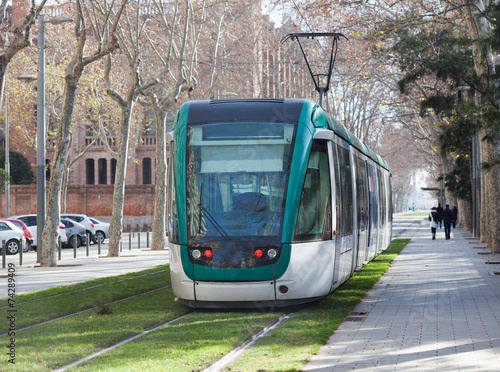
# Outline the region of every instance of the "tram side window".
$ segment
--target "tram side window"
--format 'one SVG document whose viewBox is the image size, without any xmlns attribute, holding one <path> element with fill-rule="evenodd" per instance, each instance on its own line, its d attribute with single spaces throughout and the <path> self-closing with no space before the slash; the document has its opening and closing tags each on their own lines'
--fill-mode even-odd
<svg viewBox="0 0 500 372">
<path fill-rule="evenodd" d="M 365 162 L 364 160 L 357 156 L 355 156 L 356 166 L 356 179 L 357 201 L 358 211 L 357 215 L 359 228 L 362 232 L 367 228 L 368 222 L 368 195 L 367 174 Z"/>
<path fill-rule="evenodd" d="M 173 243 L 179 243 L 179 236 L 178 221 L 176 199 L 176 192 L 173 172 L 174 164 L 175 164 L 174 157 L 174 146 L 173 141 L 170 145 L 170 152 L 168 162 L 168 191 L 167 189 L 168 197 L 168 205 L 167 207 L 169 215 L 167 222 L 168 225 L 167 228 L 169 235 L 169 241 Z"/>
<path fill-rule="evenodd" d="M 294 235 L 294 241 L 308 241 L 327 240 L 331 239 L 331 191 L 329 165 L 327 147 L 327 142 L 322 141 L 318 142 L 314 141 L 312 146 L 304 181 Z"/>
<path fill-rule="evenodd" d="M 351 173 L 349 152 L 346 148 L 339 147 L 339 162 L 340 184 L 342 196 L 342 209 L 340 229 L 341 229 L 341 236 L 353 235 L 353 204 L 352 181 L 352 177 Z"/>
<path fill-rule="evenodd" d="M 381 223 L 382 227 L 385 227 L 386 219 L 386 201 L 385 192 L 384 181 L 382 175 L 381 169 L 377 169 L 377 173 L 379 190 L 379 202 L 381 213 L 380 217 L 381 219 Z"/>
</svg>

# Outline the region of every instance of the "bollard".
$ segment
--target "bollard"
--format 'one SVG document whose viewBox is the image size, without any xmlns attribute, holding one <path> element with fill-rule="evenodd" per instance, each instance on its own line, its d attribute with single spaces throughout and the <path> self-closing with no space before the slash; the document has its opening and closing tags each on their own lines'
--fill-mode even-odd
<svg viewBox="0 0 500 372">
<path fill-rule="evenodd" d="M 101 253 L 101 241 L 102 240 L 98 239 L 98 255 L 102 254 Z"/>
<path fill-rule="evenodd" d="M 88 258 L 89 254 L 89 250 L 90 236 L 89 234 L 88 234 L 86 234 L 87 239 L 86 240 L 86 255 Z"/>
<path fill-rule="evenodd" d="M 23 258 L 23 253 L 24 245 L 23 247 L 21 243 L 21 247 L 19 253 L 19 266 L 22 266 Z M 26 242 L 25 243 L 26 245 Z"/>
<path fill-rule="evenodd" d="M 58 260 L 60 261 L 62 258 L 62 241 L 60 240 L 58 240 Z"/>
<path fill-rule="evenodd" d="M 2 240 L 2 268 L 6 268 L 6 251 L 5 240 Z"/>
<path fill-rule="evenodd" d="M 129 250 L 133 249 L 132 248 L 132 235 L 133 234 L 129 233 Z"/>
<path fill-rule="evenodd" d="M 122 252 L 123 243 L 121 240 L 119 246 L 120 244 L 120 252 Z"/>
<path fill-rule="evenodd" d="M 140 232 L 138 232 L 138 248 L 140 251 L 141 246 L 140 248 Z"/>
<path fill-rule="evenodd" d="M 150 246 L 149 235 L 149 231 L 147 231 L 147 237 L 146 235 L 147 241 L 147 247 L 149 250 Z"/>
<path fill-rule="evenodd" d="M 75 240 L 72 245 L 73 245 L 74 254 L 74 258 L 78 257 L 77 256 L 77 252 L 76 243 Z"/>
</svg>

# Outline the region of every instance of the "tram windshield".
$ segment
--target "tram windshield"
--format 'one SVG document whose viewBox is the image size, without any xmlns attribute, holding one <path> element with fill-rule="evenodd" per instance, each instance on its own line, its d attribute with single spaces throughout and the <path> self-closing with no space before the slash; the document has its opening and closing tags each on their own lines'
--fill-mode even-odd
<svg viewBox="0 0 500 372">
<path fill-rule="evenodd" d="M 187 132 L 187 222 L 190 243 L 208 241 L 228 240 L 249 237 L 271 237 L 280 238 L 284 211 L 284 201 L 292 155 L 292 148 L 295 125 L 283 123 L 237 122 L 190 125 Z"/>
</svg>

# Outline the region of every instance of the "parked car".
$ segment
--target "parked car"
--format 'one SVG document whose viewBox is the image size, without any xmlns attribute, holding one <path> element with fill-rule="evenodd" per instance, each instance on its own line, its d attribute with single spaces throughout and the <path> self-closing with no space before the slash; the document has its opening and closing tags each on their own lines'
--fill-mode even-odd
<svg viewBox="0 0 500 372">
<path fill-rule="evenodd" d="M 60 217 L 66 219 L 70 219 L 81 224 L 85 226 L 86 231 L 89 236 L 90 241 L 94 241 L 95 237 L 95 230 L 94 225 L 88 217 L 84 214 L 79 214 L 65 213 L 60 215 Z"/>
<path fill-rule="evenodd" d="M 61 222 L 64 224 L 67 237 L 67 243 L 62 246 L 72 247 L 76 246 L 76 248 L 86 244 L 87 240 L 87 234 L 85 226 L 79 223 L 69 219 L 61 219 Z"/>
<path fill-rule="evenodd" d="M 102 244 L 106 238 L 109 238 L 109 228 L 110 224 L 109 223 L 98 220 L 92 217 L 88 217 L 94 225 L 95 231 L 94 243 L 98 243 L 100 240 L 101 244 Z"/>
<path fill-rule="evenodd" d="M 23 231 L 23 235 L 25 239 L 25 243 L 24 245 L 23 252 L 27 252 L 30 248 L 33 243 L 33 235 L 31 231 L 24 223 L 24 222 L 18 219 L 10 219 L 6 218 L 1 220 L 0 221 L 7 221 L 12 223 L 13 225 L 17 227 Z"/>
<path fill-rule="evenodd" d="M 23 231 L 10 222 L 8 221 L 0 221 L 0 242 L 4 241 L 6 249 L 6 254 L 12 255 L 18 253 L 21 247 L 24 247 L 25 241 Z M 0 250 L 4 249 L 2 247 Z"/>
<path fill-rule="evenodd" d="M 32 232 L 33 238 L 32 248 L 36 251 L 37 243 L 37 214 L 29 214 L 27 215 L 10 216 L 9 219 L 17 219 L 22 221 L 28 228 Z M 58 231 L 60 240 L 62 244 L 67 244 L 67 238 L 64 224 L 60 223 Z"/>
</svg>

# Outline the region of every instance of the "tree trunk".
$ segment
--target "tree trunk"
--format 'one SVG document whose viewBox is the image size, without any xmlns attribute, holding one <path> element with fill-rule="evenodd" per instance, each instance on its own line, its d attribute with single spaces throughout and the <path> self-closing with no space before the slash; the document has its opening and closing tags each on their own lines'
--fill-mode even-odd
<svg viewBox="0 0 500 372">
<path fill-rule="evenodd" d="M 132 94 L 132 98 L 128 101 L 126 106 L 122 106 L 121 123 L 120 127 L 117 151 L 118 155 L 116 167 L 115 179 L 113 196 L 112 215 L 110 222 L 109 235 L 109 240 L 108 257 L 119 257 L 119 249 L 122 242 L 123 224 L 123 212 L 125 189 L 126 168 L 128 155 L 128 149 L 130 129 L 130 124 L 133 109 L 137 96 Z"/>
<path fill-rule="evenodd" d="M 166 200 L 166 140 L 165 131 L 167 114 L 157 106 L 154 107 L 157 130 L 156 159 L 155 192 L 155 203 L 154 216 L 152 224 L 152 241 L 151 250 L 161 250 L 165 248 L 165 222 Z"/>
<path fill-rule="evenodd" d="M 489 130 L 489 140 L 482 140 L 480 145 L 481 153 L 481 163 L 487 165 L 487 167 L 482 167 L 481 172 L 481 180 L 484 192 L 481 197 L 482 215 L 484 214 L 485 220 L 481 219 L 481 236 L 485 235 L 484 240 L 491 249 L 493 253 L 500 253 L 500 133 L 496 133 L 492 130 Z M 483 133 L 481 130 L 480 137 Z"/>
<path fill-rule="evenodd" d="M 491 101 L 495 101 L 495 106 L 499 107 L 498 98 L 489 90 L 496 85 L 497 76 L 493 75 L 488 55 L 487 45 L 484 40 L 489 30 L 488 22 L 483 13 L 477 11 L 471 6 L 470 1 L 462 0 L 463 9 L 471 38 L 475 71 L 480 80 L 480 85 L 479 89 L 481 93 L 480 101 L 481 115 L 483 127 L 479 132 L 481 160 L 482 167 L 481 172 L 481 216 L 480 227 L 481 241 L 487 243 L 494 253 L 500 253 L 500 137 L 500 133 L 497 128 L 486 120 L 489 116 L 489 111 L 497 109 L 491 105 Z M 480 10 L 482 4 L 477 4 Z M 478 0 L 473 3 L 480 3 Z"/>
<path fill-rule="evenodd" d="M 473 228 L 473 213 L 472 204 L 470 200 L 458 199 L 458 217 L 457 224 L 461 226 L 464 231 L 472 232 Z"/>
<path fill-rule="evenodd" d="M 77 84 L 83 70 L 83 65 L 81 69 L 77 69 L 76 76 L 66 76 L 66 83 L 65 99 L 63 107 L 63 115 L 59 132 L 57 136 L 54 157 L 52 162 L 50 183 L 47 198 L 47 209 L 44 229 L 42 234 L 43 248 L 40 266 L 57 266 L 57 260 L 56 255 L 58 244 L 58 232 L 60 221 L 60 210 L 61 186 L 67 159 L 69 144 L 71 121 L 76 94 Z"/>
<path fill-rule="evenodd" d="M 66 213 L 66 206 L 67 192 L 68 186 L 69 172 L 69 168 L 66 166 L 64 170 L 62 186 L 61 203 L 61 211 L 62 213 Z"/>
</svg>

